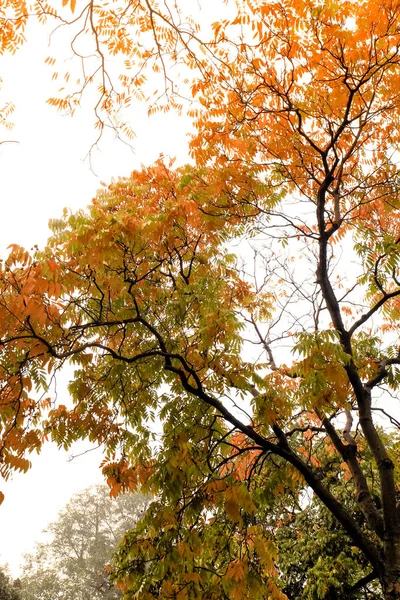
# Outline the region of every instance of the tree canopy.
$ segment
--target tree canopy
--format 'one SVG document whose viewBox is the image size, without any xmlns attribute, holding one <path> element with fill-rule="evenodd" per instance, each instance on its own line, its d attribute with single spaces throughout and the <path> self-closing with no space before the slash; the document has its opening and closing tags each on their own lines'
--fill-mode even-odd
<svg viewBox="0 0 400 600">
<path fill-rule="evenodd" d="M 286 570 L 281 529 L 287 507 L 317 502 L 338 523 L 360 567 L 348 573 L 347 590 L 358 590 L 362 583 L 378 579 L 385 600 L 400 598 L 400 537 L 397 397 L 399 382 L 400 232 L 398 154 L 400 103 L 400 3 L 390 0 L 346 2 L 240 0 L 227 3 L 227 13 L 214 23 L 205 42 L 195 26 L 151 2 L 67 5 L 86 24 L 82 35 L 94 36 L 102 83 L 96 109 L 111 118 L 118 100 L 106 67 L 106 53 L 131 57 L 136 80 L 119 73 L 128 101 L 134 86 L 147 90 L 141 74 L 146 65 L 162 71 L 173 106 L 178 101 L 172 85 L 174 64 L 188 70 L 195 130 L 190 139 L 191 164 L 177 167 L 163 159 L 103 188 L 87 209 L 50 222 L 52 234 L 45 248 L 31 252 L 13 245 L 1 269 L 0 295 L 2 475 L 30 467 L 26 454 L 39 448 L 47 436 L 66 448 L 82 437 L 103 444 L 106 457 L 102 468 L 114 495 L 121 490 L 141 487 L 158 498 L 122 545 L 116 575 L 128 598 L 230 598 L 286 598 L 281 575 Z M 51 380 L 66 362 L 75 368 L 69 387 L 74 407 L 61 406 L 52 395 Z M 309 598 L 324 598 L 327 591 L 322 575 L 318 585 L 299 584 Z M 23 17 L 11 21 L 9 39 L 23 26 Z M 313 574 L 329 572 L 323 555 Z M 338 480 L 351 489 L 352 501 L 346 500 Z M 55 12 L 39 3 L 37 12 Z M 280 515 L 271 526 L 267 518 Z M 100 116 L 100 131 L 107 119 Z"/>
<path fill-rule="evenodd" d="M 131 529 L 147 508 L 149 500 L 139 494 L 123 494 L 114 499 L 110 499 L 107 486 L 94 486 L 74 495 L 59 515 L 57 520 L 46 529 L 47 537 L 46 541 L 38 543 L 32 553 L 25 556 L 22 575 L 20 583 L 22 600 L 114 600 L 121 597 L 120 590 L 110 582 L 108 571 L 113 552 L 127 530 Z"/>
<path fill-rule="evenodd" d="M 21 588 L 19 580 L 13 580 L 10 576 L 7 568 L 1 567 L 0 570 L 0 600 L 22 600 L 21 592 Z"/>
</svg>

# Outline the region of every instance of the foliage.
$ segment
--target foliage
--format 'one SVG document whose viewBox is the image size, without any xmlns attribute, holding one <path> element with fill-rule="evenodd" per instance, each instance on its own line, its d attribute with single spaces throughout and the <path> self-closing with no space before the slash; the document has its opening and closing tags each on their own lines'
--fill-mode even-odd
<svg viewBox="0 0 400 600">
<path fill-rule="evenodd" d="M 18 580 L 12 580 L 8 573 L 7 568 L 2 567 L 4 568 L 0 568 L 0 600 L 22 600 L 20 581 Z"/>
<path fill-rule="evenodd" d="M 385 600 L 400 598 L 400 517 L 398 509 L 399 423 L 393 410 L 400 382 L 399 328 L 400 192 L 396 150 L 400 134 L 400 4 L 391 0 L 333 1 L 297 0 L 229 2 L 234 14 L 215 22 L 207 42 L 176 13 L 147 2 L 127 6 L 121 1 L 109 5 L 65 6 L 89 25 L 84 33 L 94 38 L 104 80 L 96 109 L 111 117 L 116 103 L 123 100 L 105 74 L 106 54 L 129 54 L 140 77 L 145 64 L 162 69 L 168 90 L 173 63 L 192 69 L 190 110 L 195 126 L 190 142 L 193 164 L 178 168 L 161 160 L 103 188 L 87 209 L 51 222 L 52 236 L 44 249 L 30 253 L 14 245 L 2 266 L 0 283 L 1 475 L 29 468 L 27 453 L 37 450 L 48 436 L 67 449 L 76 439 L 87 438 L 104 446 L 103 470 L 113 494 L 140 486 L 158 499 L 123 541 L 115 574 L 127 598 L 284 599 L 280 577 L 286 571 L 284 536 L 276 531 L 290 502 L 298 506 L 311 493 L 310 515 L 322 505 L 342 528 L 343 557 L 320 556 L 300 586 L 303 592 L 322 597 L 343 582 L 341 594 L 376 578 Z M 59 404 L 52 394 L 52 378 L 66 362 L 75 368 L 69 387 L 74 408 Z M 380 425 L 379 415 L 397 429 L 391 439 Z M 129 79 L 124 98 L 145 83 Z M 336 479 L 347 482 L 346 493 L 332 485 L 332 468 Z M 77 95 L 52 104 L 66 108 Z M 352 547 L 357 555 L 357 568 L 352 570 Z M 308 527 L 298 516 L 297 528 Z"/>
<path fill-rule="evenodd" d="M 195 19 L 174 4 L 162 6 L 152 0 L 138 0 L 133 4 L 127 0 L 110 3 L 105 0 L 97 2 L 78 0 L 35 0 L 31 2 L 23 0 L 4 0 L 0 8 L 0 55 L 7 53 L 13 54 L 32 36 L 43 35 L 49 38 L 49 55 L 44 59 L 50 70 L 50 78 L 54 83 L 54 93 L 47 101 L 49 105 L 64 113 L 72 115 L 89 101 L 93 107 L 93 124 L 98 132 L 97 143 L 107 129 L 111 128 L 127 139 L 132 139 L 133 131 L 127 115 L 133 100 L 149 100 L 149 112 L 170 108 L 180 109 L 182 105 L 178 92 L 182 93 L 185 88 L 184 78 L 170 72 L 170 68 L 178 59 L 201 65 L 194 52 L 204 45 L 197 37 L 199 26 Z M 0 114 L 0 124 L 12 125 L 7 118 L 14 107 L 8 100 Z M 56 49 L 61 46 L 66 48 L 66 53 L 59 55 Z M 28 26 L 31 21 L 35 24 L 31 32 Z"/>
<path fill-rule="evenodd" d="M 21 584 L 23 600 L 55 600 L 59 598 L 65 600 L 92 600 L 101 599 L 112 600 L 120 597 L 119 591 L 110 583 L 107 571 L 107 566 L 111 559 L 114 549 L 126 531 L 130 529 L 146 508 L 148 500 L 139 494 L 128 494 L 119 496 L 117 500 L 111 500 L 106 487 L 96 486 L 75 495 L 61 512 L 57 520 L 48 527 L 47 531 L 49 535 L 47 540 L 38 544 L 33 554 L 26 555 Z"/>
<path fill-rule="evenodd" d="M 328 600 L 346 600 L 350 598 L 364 600 L 380 600 L 382 595 L 376 580 L 372 577 L 368 563 L 337 522 L 315 496 L 308 500 L 304 507 L 297 507 L 293 510 L 286 509 L 275 532 L 275 536 L 278 549 L 278 563 L 281 576 L 282 588 L 290 600 L 317 600 L 321 598 Z M 336 495 L 347 508 L 352 511 L 361 526 L 365 524 L 363 515 L 355 505 L 351 487 L 348 482 L 336 480 L 336 471 L 330 470 L 330 477 L 335 479 L 334 484 Z"/>
</svg>

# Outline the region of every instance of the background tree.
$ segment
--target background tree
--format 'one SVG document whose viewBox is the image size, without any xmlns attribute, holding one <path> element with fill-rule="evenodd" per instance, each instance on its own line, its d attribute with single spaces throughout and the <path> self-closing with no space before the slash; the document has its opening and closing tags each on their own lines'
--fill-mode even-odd
<svg viewBox="0 0 400 600">
<path fill-rule="evenodd" d="M 2 439 L 1 474 L 30 467 L 24 453 L 40 448 L 44 433 L 66 447 L 82 436 L 103 444 L 107 455 L 103 468 L 113 493 L 140 485 L 159 497 L 121 546 L 116 575 L 129 598 L 284 598 L 279 580 L 277 534 L 265 518 L 276 511 L 277 498 L 294 498 L 298 505 L 308 488 L 342 527 L 351 544 L 370 567 L 368 579 L 378 578 L 385 600 L 400 597 L 400 517 L 398 509 L 398 440 L 387 441 L 376 414 L 399 426 L 392 411 L 399 384 L 399 184 L 396 149 L 399 140 L 400 4 L 388 0 L 323 3 L 307 0 L 256 3 L 237 1 L 235 15 L 213 25 L 213 38 L 200 58 L 189 55 L 196 72 L 190 89 L 198 103 L 192 109 L 196 130 L 190 142 L 195 164 L 175 169 L 161 161 L 103 189 L 87 210 L 54 221 L 48 247 L 31 255 L 15 245 L 3 266 L 0 292 Z M 69 389 L 75 406 L 71 410 L 47 398 L 49 378 L 68 360 L 76 365 Z M 335 465 L 335 479 L 349 480 L 355 502 L 350 504 L 332 482 L 329 465 Z M 344 589 L 357 588 L 359 581 L 344 581 Z M 147 4 L 146 32 L 154 13 Z M 327 593 L 321 577 L 316 594 Z M 373 460 L 378 480 L 370 475 Z"/>
<path fill-rule="evenodd" d="M 83 491 L 75 495 L 60 513 L 57 521 L 49 525 L 46 531 L 49 539 L 38 544 L 34 552 L 25 556 L 21 586 L 23 600 L 76 600 L 115 599 L 121 596 L 119 590 L 110 582 L 106 568 L 117 545 L 126 531 L 130 529 L 146 510 L 149 500 L 137 493 L 121 495 L 116 499 L 110 499 L 109 492 L 106 486 L 96 486 Z"/>
<path fill-rule="evenodd" d="M 12 579 L 9 574 L 7 568 L 3 567 L 0 570 L 0 600 L 22 600 L 21 589 L 20 581 Z"/>
</svg>

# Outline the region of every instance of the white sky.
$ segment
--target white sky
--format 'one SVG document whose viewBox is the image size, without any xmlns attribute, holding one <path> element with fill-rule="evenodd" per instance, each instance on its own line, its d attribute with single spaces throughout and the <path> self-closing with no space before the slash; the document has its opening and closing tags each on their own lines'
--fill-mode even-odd
<svg viewBox="0 0 400 600">
<path fill-rule="evenodd" d="M 43 58 L 48 55 L 46 38 L 36 37 L 35 41 L 30 40 L 14 57 L 0 57 L 0 75 L 4 82 L 1 94 L 0 107 L 6 98 L 13 100 L 17 108 L 11 119 L 17 124 L 11 132 L 0 131 L 0 140 L 18 140 L 18 143 L 0 145 L 0 205 L 1 209 L 0 232 L 0 254 L 11 243 L 17 243 L 29 248 L 34 244 L 44 245 L 49 233 L 47 226 L 48 219 L 59 217 L 63 208 L 67 206 L 75 210 L 86 206 L 100 186 L 100 181 L 108 181 L 113 177 L 128 175 L 134 169 L 154 161 L 162 153 L 177 157 L 178 165 L 187 161 L 186 133 L 191 129 L 188 119 L 171 114 L 158 114 L 148 121 L 146 107 L 142 105 L 132 107 L 131 117 L 137 136 L 133 143 L 135 154 L 120 142 L 110 138 L 101 145 L 101 153 L 94 153 L 94 166 L 97 176 L 90 170 L 88 162 L 83 160 L 96 135 L 91 126 L 90 116 L 81 113 L 72 118 L 64 117 L 45 104 L 45 99 L 51 95 L 50 78 L 51 70 L 43 65 Z M 17 474 L 8 482 L 0 481 L 0 488 L 7 496 L 0 508 L 0 564 L 8 563 L 13 574 L 17 575 L 23 553 L 32 549 L 41 532 L 76 491 L 101 480 L 99 467 L 101 456 L 98 449 L 68 462 L 68 454 L 49 444 L 43 450 L 40 456 L 32 456 L 34 467 L 26 474 Z M 89 449 L 88 443 L 72 450 L 76 453 Z"/>
</svg>

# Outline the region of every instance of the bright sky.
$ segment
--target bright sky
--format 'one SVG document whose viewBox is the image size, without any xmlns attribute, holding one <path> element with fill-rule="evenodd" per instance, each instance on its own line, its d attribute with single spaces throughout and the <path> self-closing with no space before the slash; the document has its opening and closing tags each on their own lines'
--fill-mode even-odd
<svg viewBox="0 0 400 600">
<path fill-rule="evenodd" d="M 145 105 L 133 106 L 131 117 L 137 136 L 133 143 L 135 153 L 111 137 L 101 145 L 101 153 L 94 153 L 94 166 L 97 176 L 90 170 L 88 162 L 83 160 L 96 136 L 87 114 L 81 113 L 72 119 L 62 116 L 44 103 L 50 93 L 50 71 L 42 64 L 47 52 L 47 39 L 35 36 L 35 41 L 28 44 L 12 58 L 0 57 L 0 75 L 4 82 L 0 104 L 6 99 L 12 99 L 17 107 L 12 119 L 17 124 L 11 132 L 0 131 L 0 140 L 16 140 L 20 143 L 0 144 L 0 198 L 2 218 L 0 222 L 0 253 L 11 243 L 17 243 L 29 248 L 35 244 L 44 245 L 49 233 L 47 226 L 48 218 L 58 218 L 65 206 L 75 209 L 86 207 L 100 185 L 100 181 L 108 181 L 113 177 L 128 175 L 134 169 L 154 161 L 162 153 L 177 157 L 178 164 L 187 161 L 186 134 L 190 127 L 187 119 L 170 114 L 153 116 L 148 122 Z M 49 444 L 38 457 L 33 456 L 33 468 L 26 474 L 18 474 L 9 482 L 0 481 L 0 488 L 7 496 L 0 508 L 0 564 L 8 563 L 13 574 L 17 575 L 23 553 L 32 549 L 42 530 L 51 522 L 73 493 L 100 480 L 99 464 L 101 457 L 99 450 L 87 453 L 69 462 L 68 454 Z M 89 446 L 85 444 L 73 450 L 74 454 L 88 450 Z"/>
</svg>

